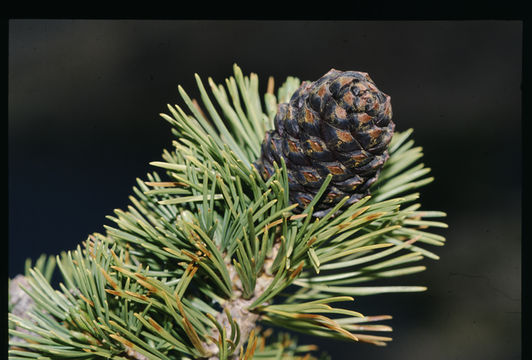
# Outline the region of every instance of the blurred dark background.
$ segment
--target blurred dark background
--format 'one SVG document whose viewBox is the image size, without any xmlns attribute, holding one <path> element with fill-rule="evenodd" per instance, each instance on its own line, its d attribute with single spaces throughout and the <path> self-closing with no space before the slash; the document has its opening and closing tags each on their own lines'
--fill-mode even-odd
<svg viewBox="0 0 532 360">
<path fill-rule="evenodd" d="M 393 314 L 394 340 L 384 349 L 364 344 L 318 343 L 336 359 L 498 359 L 519 359 L 521 355 L 521 211 L 522 173 L 521 134 L 522 21 L 388 21 L 209 21 L 13 20 L 9 22 L 8 123 L 8 267 L 11 278 L 23 270 L 24 260 L 73 248 L 91 232 L 101 232 L 114 208 L 125 208 L 135 180 L 152 170 L 147 162 L 160 159 L 163 148 L 170 148 L 171 137 L 169 127 L 157 114 L 166 111 L 166 103 L 180 103 L 177 87 L 180 83 L 191 96 L 197 97 L 193 73 L 220 83 L 232 74 L 232 66 L 236 61 L 245 73 L 258 72 L 265 90 L 267 76 L 274 76 L 277 86 L 289 75 L 313 81 L 330 69 L 367 71 L 380 89 L 391 95 L 397 130 L 415 129 L 414 140 L 425 149 L 424 163 L 431 168 L 436 181 L 421 190 L 424 209 L 447 211 L 450 228 L 439 232 L 449 240 L 445 246 L 434 250 L 442 257 L 439 261 L 425 260 L 428 269 L 421 274 L 392 280 L 393 285 L 428 285 L 428 292 L 356 298 L 354 308 L 368 315 Z M 315 340 L 300 336 L 302 343 Z"/>
</svg>

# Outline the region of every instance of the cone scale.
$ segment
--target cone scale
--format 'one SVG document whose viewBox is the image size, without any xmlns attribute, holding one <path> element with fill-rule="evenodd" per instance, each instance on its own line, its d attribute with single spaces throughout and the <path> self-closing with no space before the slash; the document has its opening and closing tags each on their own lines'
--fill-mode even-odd
<svg viewBox="0 0 532 360">
<path fill-rule="evenodd" d="M 260 158 L 254 164 L 266 181 L 274 172 L 274 162 L 280 165 L 283 158 L 287 168 L 291 202 L 299 205 L 296 211 L 302 211 L 312 200 L 329 174 L 333 176 L 325 192 L 314 208 L 314 216 L 319 217 L 326 215 L 339 201 L 348 196 L 345 206 L 351 205 L 369 194 L 370 187 L 377 179 L 384 163 L 389 157 L 387 150 L 395 128 L 389 96 L 379 90 L 367 73 L 355 71 L 340 71 L 332 69 L 315 82 L 303 82 L 292 96 L 288 103 L 279 104 L 277 113 L 274 120 L 275 128 L 267 132 L 262 145 Z"/>
</svg>

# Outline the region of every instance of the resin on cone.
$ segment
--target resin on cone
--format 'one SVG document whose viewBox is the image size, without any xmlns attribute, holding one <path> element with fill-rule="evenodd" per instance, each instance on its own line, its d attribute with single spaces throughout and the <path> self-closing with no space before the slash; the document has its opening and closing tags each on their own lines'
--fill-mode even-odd
<svg viewBox="0 0 532 360">
<path fill-rule="evenodd" d="M 346 206 L 354 203 L 368 195 L 370 186 L 376 181 L 382 167 L 388 157 L 387 147 L 392 137 L 395 126 L 391 119 L 392 115 L 390 97 L 378 89 L 367 73 L 354 71 L 340 71 L 332 69 L 314 83 L 303 82 L 288 103 L 280 104 L 274 121 L 275 129 L 267 132 L 263 141 L 261 156 L 254 164 L 265 180 L 274 173 L 274 161 L 280 166 L 282 157 L 287 166 L 291 202 L 299 204 L 297 208 L 300 212 L 311 202 L 328 175 L 332 173 L 332 179 L 326 191 L 314 208 L 314 215 L 318 217 L 324 216 L 345 196 L 349 197 Z"/>
</svg>

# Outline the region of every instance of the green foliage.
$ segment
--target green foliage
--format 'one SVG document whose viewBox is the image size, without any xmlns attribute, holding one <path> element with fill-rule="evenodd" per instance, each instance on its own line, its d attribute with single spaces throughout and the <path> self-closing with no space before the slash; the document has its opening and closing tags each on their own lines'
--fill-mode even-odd
<svg viewBox="0 0 532 360">
<path fill-rule="evenodd" d="M 270 89 L 261 102 L 257 75 L 246 76 L 234 65 L 234 77 L 225 80 L 225 87 L 208 78 L 209 94 L 198 74 L 196 79 L 201 96 L 202 107 L 179 86 L 179 92 L 186 107 L 168 106 L 169 114 L 160 114 L 170 124 L 175 138 L 172 150 L 164 150 L 162 160 L 150 163 L 163 173 L 148 173 L 145 180 L 137 179 L 127 210 L 115 210 L 105 234 L 93 234 L 80 246 L 55 258 L 63 279 L 57 291 L 49 283 L 53 264 L 44 269 L 43 264 L 28 270 L 28 294 L 37 304 L 26 319 L 10 313 L 11 335 L 20 339 L 11 342 L 10 359 L 106 358 L 119 359 L 303 359 L 314 346 L 300 346 L 285 333 L 275 338 L 258 327 L 247 328 L 242 314 L 262 324 L 332 339 L 362 341 L 383 346 L 390 338 L 372 333 L 392 330 L 389 326 L 372 323 L 391 318 L 387 315 L 367 316 L 332 304 L 353 301 L 352 297 L 393 292 L 414 292 L 426 290 L 421 286 L 381 285 L 390 278 L 423 271 L 425 266 L 413 264 L 426 258 L 439 259 L 427 246 L 443 246 L 444 238 L 426 229 L 447 226 L 432 219 L 445 216 L 442 212 L 420 210 L 418 188 L 433 181 L 423 164 L 415 164 L 423 155 L 410 139 L 411 130 L 395 134 L 390 145 L 390 156 L 370 195 L 334 216 L 336 210 L 319 219 L 312 216 L 314 202 L 301 214 L 295 215 L 288 198 L 288 183 L 285 164 L 278 164 L 275 174 L 265 182 L 251 164 L 258 157 L 265 132 L 272 128 L 278 102 L 286 102 L 299 85 L 299 80 L 291 77 L 278 89 L 276 97 Z M 336 207 L 341 208 L 347 198 Z"/>
</svg>

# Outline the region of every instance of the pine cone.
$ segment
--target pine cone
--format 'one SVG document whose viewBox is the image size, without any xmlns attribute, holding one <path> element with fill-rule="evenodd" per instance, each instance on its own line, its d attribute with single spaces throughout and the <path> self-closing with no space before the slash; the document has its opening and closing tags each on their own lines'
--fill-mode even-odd
<svg viewBox="0 0 532 360">
<path fill-rule="evenodd" d="M 346 206 L 354 203 L 369 194 L 369 187 L 376 181 L 384 162 L 388 159 L 387 147 L 392 137 L 395 126 L 391 119 L 392 113 L 389 96 L 378 90 L 371 78 L 366 73 L 353 71 L 340 71 L 333 69 L 316 81 L 311 83 L 303 82 L 288 103 L 280 103 L 275 119 L 275 129 L 266 133 L 262 146 L 261 156 L 254 164 L 265 180 L 274 173 L 273 163 L 280 165 L 283 157 L 287 167 L 291 201 L 300 205 L 297 209 L 302 210 L 311 202 L 328 174 L 332 174 L 332 179 L 324 195 L 316 205 L 314 215 L 320 217 L 326 214 L 345 196 L 349 196 Z"/>
</svg>

